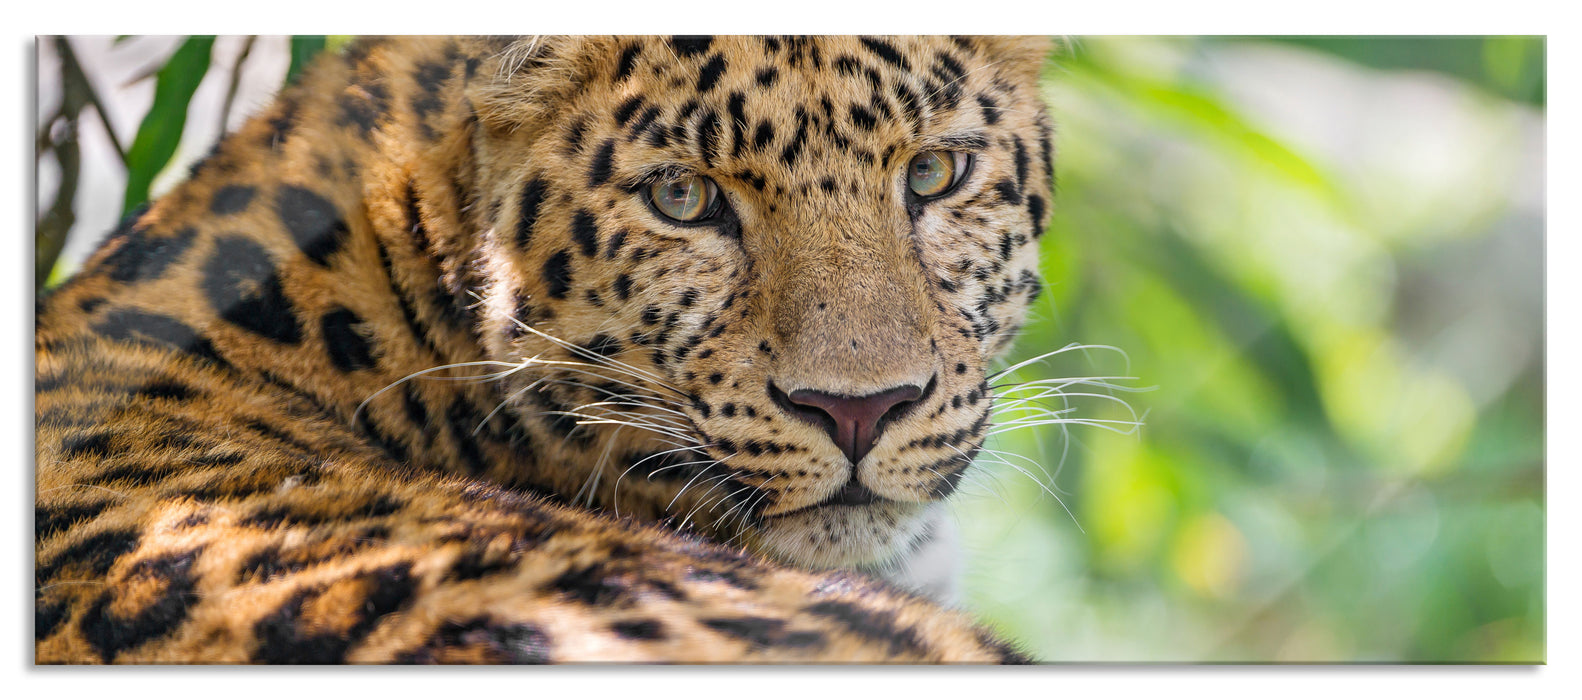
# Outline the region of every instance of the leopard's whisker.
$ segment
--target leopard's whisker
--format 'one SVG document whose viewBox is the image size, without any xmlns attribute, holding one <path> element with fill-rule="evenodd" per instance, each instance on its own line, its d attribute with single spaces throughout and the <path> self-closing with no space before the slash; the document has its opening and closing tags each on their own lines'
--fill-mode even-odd
<svg viewBox="0 0 1582 700">
<path fill-rule="evenodd" d="M 676 502 L 697 479 L 707 473 L 707 469 L 701 471 L 690 479 L 667 505 L 664 510 L 669 511 L 673 508 Z M 712 460 L 720 463 L 723 467 L 725 464 L 725 459 L 735 458 L 740 452 L 733 452 L 729 457 L 719 460 Z"/>
<path fill-rule="evenodd" d="M 615 485 L 613 497 L 616 515 L 619 516 L 619 492 L 622 480 L 633 470 L 645 462 L 666 455 L 684 451 L 696 451 L 715 446 L 711 444 L 696 446 L 683 446 L 648 455 L 634 462 L 618 477 Z"/>
<path fill-rule="evenodd" d="M 985 376 L 991 380 L 1029 365 L 1042 362 L 1048 358 L 1068 352 L 1079 350 L 1107 350 L 1120 354 L 1124 359 L 1129 369 L 1130 359 L 1125 351 L 1117 347 L 1106 345 L 1073 343 L 1053 351 L 1043 353 Z"/>
<path fill-rule="evenodd" d="M 525 360 L 519 363 L 512 363 L 489 360 L 482 360 L 437 366 L 414 372 L 382 388 L 362 401 L 353 412 L 352 417 L 354 421 L 363 410 L 367 404 L 379 396 L 403 383 L 433 372 L 461 367 L 474 366 L 503 366 L 512 368 L 504 373 L 505 377 L 525 367 L 530 360 Z M 455 380 L 475 379 L 478 377 L 462 377 L 460 378 L 443 378 Z"/>
<path fill-rule="evenodd" d="M 1059 495 L 1038 479 L 1030 472 L 1008 461 L 1000 462 L 1025 476 L 1036 484 L 1040 490 L 1056 500 L 1056 501 L 1069 516 L 1080 532 L 1085 532 L 1074 514 Z M 953 445 L 946 445 L 961 454 L 964 458 L 968 456 Z"/>
<path fill-rule="evenodd" d="M 606 440 L 604 449 L 589 476 L 577 493 L 572 497 L 572 503 L 577 503 L 586 489 L 587 495 L 587 506 L 593 506 L 598 485 L 600 481 L 611 451 L 617 439 L 626 426 L 622 425 L 615 428 Z"/>
<path fill-rule="evenodd" d="M 719 476 L 708 479 L 703 483 L 710 483 L 709 487 L 698 497 L 699 503 L 687 513 L 682 522 L 681 527 L 686 527 L 687 523 L 691 521 L 692 517 L 705 507 L 711 508 L 726 496 L 722 495 L 711 500 L 703 500 L 715 489 L 732 477 L 738 474 L 734 472 L 730 472 Z"/>
<path fill-rule="evenodd" d="M 512 316 L 509 320 L 520 328 L 563 348 L 594 363 L 621 370 L 635 377 L 644 379 L 684 397 L 689 396 L 686 392 L 670 384 L 655 374 L 599 354 L 581 346 L 546 333 Z"/>
</svg>

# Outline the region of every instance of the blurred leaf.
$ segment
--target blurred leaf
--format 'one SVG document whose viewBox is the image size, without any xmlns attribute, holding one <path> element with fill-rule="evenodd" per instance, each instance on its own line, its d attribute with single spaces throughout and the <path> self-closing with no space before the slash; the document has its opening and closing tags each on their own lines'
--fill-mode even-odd
<svg viewBox="0 0 1582 700">
<path fill-rule="evenodd" d="M 214 37 L 192 37 L 185 40 L 157 74 L 154 101 L 142 122 L 127 155 L 128 166 L 127 183 L 122 212 L 123 217 L 136 207 L 148 201 L 152 182 L 174 155 L 179 145 L 187 117 L 188 105 L 208 69 Z"/>
<path fill-rule="evenodd" d="M 326 48 L 326 36 L 292 36 L 290 42 L 290 50 L 291 60 L 285 81 L 287 85 L 295 84 L 301 73 L 306 67 L 308 63 Z"/>
</svg>

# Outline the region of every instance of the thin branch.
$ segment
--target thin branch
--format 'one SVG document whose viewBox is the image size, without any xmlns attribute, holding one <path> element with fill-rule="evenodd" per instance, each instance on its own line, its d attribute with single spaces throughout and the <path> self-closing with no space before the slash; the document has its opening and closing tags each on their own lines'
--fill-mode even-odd
<svg viewBox="0 0 1582 700">
<path fill-rule="evenodd" d="M 219 133 L 223 136 L 227 131 L 228 118 L 233 106 L 234 100 L 238 91 L 243 65 L 248 57 L 257 37 L 253 36 L 247 36 L 243 45 L 230 73 L 228 90 L 219 116 Z"/>
<path fill-rule="evenodd" d="M 55 36 L 56 47 L 62 61 L 62 73 L 63 93 L 73 89 L 80 90 L 83 99 L 87 105 L 91 105 L 97 114 L 115 152 L 125 167 L 128 163 L 127 151 L 121 144 L 110 120 L 108 111 L 98 97 L 65 37 Z M 76 111 L 71 116 L 75 118 Z"/>
</svg>

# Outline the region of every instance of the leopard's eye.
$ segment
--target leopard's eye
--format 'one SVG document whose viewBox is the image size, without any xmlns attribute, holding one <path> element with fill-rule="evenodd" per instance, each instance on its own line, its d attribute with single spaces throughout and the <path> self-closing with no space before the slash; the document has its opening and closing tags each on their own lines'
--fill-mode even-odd
<svg viewBox="0 0 1582 700">
<path fill-rule="evenodd" d="M 908 185 L 912 192 L 923 198 L 935 198 L 948 193 L 963 179 L 969 168 L 970 160 L 967 154 L 958 152 L 930 151 L 915 156 L 909 163 L 907 169 Z"/>
<path fill-rule="evenodd" d="M 701 221 L 714 214 L 717 208 L 718 188 L 711 179 L 694 175 L 671 180 L 656 182 L 650 186 L 648 199 L 654 209 L 663 216 L 676 221 L 685 223 Z"/>
</svg>

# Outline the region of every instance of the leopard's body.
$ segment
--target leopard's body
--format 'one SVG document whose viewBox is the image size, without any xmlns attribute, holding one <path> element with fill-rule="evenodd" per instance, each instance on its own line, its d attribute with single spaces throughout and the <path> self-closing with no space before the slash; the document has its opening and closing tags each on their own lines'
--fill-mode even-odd
<svg viewBox="0 0 1582 700">
<path fill-rule="evenodd" d="M 41 301 L 37 324 L 36 661 L 43 662 L 1011 661 L 1023 657 L 963 614 L 850 569 L 884 571 L 916 552 L 982 441 L 991 403 L 983 365 L 1003 349 L 1038 287 L 1036 245 L 1052 184 L 1049 122 L 1036 91 L 1043 42 L 997 38 L 722 38 L 398 39 L 359 42 L 319 63 L 263 113 L 226 138 L 183 184 L 122 225 L 73 279 Z M 869 452 L 854 454 L 784 395 L 864 396 L 900 384 L 927 387 L 902 411 L 887 412 Z M 712 178 L 730 214 L 703 226 L 665 220 L 637 193 L 646 182 L 683 173 Z M 950 195 L 926 202 L 906 196 L 907 159 L 930 149 L 971 153 L 971 170 Z"/>
</svg>

